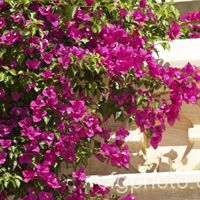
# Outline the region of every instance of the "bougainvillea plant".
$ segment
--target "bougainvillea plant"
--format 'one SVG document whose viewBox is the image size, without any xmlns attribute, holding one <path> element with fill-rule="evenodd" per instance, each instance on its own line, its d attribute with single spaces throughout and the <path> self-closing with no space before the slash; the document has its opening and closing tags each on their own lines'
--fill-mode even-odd
<svg viewBox="0 0 200 200">
<path fill-rule="evenodd" d="M 174 67 L 165 67 L 157 63 L 153 56 L 155 41 L 172 40 L 180 35 L 180 27 L 177 22 L 180 16 L 172 4 L 164 3 L 159 4 L 154 0 L 123 0 L 119 1 L 105 0 L 66 1 L 62 0 L 40 0 L 36 1 L 24 0 L 0 0 L 0 200 L 6 199 L 13 194 L 15 199 L 28 200 L 46 200 L 120 199 L 129 200 L 136 198 L 131 195 L 120 197 L 110 194 L 109 189 L 103 186 L 95 184 L 90 187 L 86 187 L 86 175 L 84 171 L 84 167 L 91 156 L 95 154 L 98 160 L 110 162 L 114 166 L 129 168 L 129 150 L 123 139 L 130 133 L 123 127 L 119 127 L 115 134 L 115 140 L 110 141 L 111 131 L 105 124 L 112 115 L 116 121 L 128 119 L 130 123 L 134 123 L 149 137 L 151 145 L 156 149 L 161 139 L 167 122 L 172 126 L 178 117 L 182 102 L 196 104 L 199 94 L 197 84 L 200 80 L 200 75 L 198 69 L 189 63 L 181 69 Z M 157 94 L 160 89 L 169 91 L 170 97 L 167 101 Z M 66 162 L 68 167 L 65 174 L 59 173 L 61 162 Z"/>
</svg>

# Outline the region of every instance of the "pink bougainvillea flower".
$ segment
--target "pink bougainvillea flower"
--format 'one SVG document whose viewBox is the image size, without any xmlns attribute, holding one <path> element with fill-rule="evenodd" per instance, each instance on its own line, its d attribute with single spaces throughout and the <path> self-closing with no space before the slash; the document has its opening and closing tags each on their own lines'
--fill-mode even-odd
<svg viewBox="0 0 200 200">
<path fill-rule="evenodd" d="M 60 14 L 56 13 L 57 14 L 49 14 L 47 15 L 47 19 L 50 23 L 51 21 L 51 23 L 56 29 L 59 25 L 59 22 L 61 17 Z"/>
<path fill-rule="evenodd" d="M 36 100 L 35 101 L 31 101 L 31 104 L 30 105 L 32 110 L 38 110 L 45 106 L 46 106 L 46 104 L 44 100 L 43 101 L 43 96 L 42 95 L 38 95 Z"/>
<path fill-rule="evenodd" d="M 27 60 L 26 62 L 26 66 L 30 69 L 32 70 L 36 70 L 40 67 L 41 63 L 39 60 Z"/>
<path fill-rule="evenodd" d="M 68 55 L 64 55 L 64 56 L 58 58 L 58 62 L 63 65 L 64 70 L 65 69 L 68 69 L 68 67 L 70 63 L 70 59 Z"/>
<path fill-rule="evenodd" d="M 39 153 L 40 151 L 40 147 L 38 145 L 38 141 L 36 140 L 35 140 L 31 141 L 31 142 L 24 145 L 26 150 L 29 152 Z"/>
<path fill-rule="evenodd" d="M 65 145 L 64 141 L 60 140 L 62 141 L 57 142 L 55 145 L 55 153 L 57 156 L 61 156 L 66 159 L 70 161 L 74 161 L 76 157 L 75 156 L 75 145 L 73 144 L 67 143 L 67 141 Z"/>
<path fill-rule="evenodd" d="M 123 167 L 128 168 L 129 164 L 130 154 L 129 156 L 128 146 L 126 145 L 122 147 L 119 147 L 118 145 L 114 143 L 110 144 L 102 143 L 101 145 L 100 154 L 98 154 L 104 156 L 102 157 L 107 157 L 111 162 L 111 164 L 121 167 Z"/>
<path fill-rule="evenodd" d="M 41 163 L 37 164 L 36 169 L 36 171 L 40 177 L 47 178 L 45 177 L 48 173 L 49 175 L 50 170 L 48 165 L 45 163 L 43 163 L 39 164 Z"/>
<path fill-rule="evenodd" d="M 45 79 L 47 80 L 52 78 L 53 73 L 52 72 L 50 69 L 46 69 L 46 70 L 40 73 L 39 75 Z"/>
<path fill-rule="evenodd" d="M 11 68 L 15 68 L 19 65 L 18 64 L 16 61 L 12 60 L 9 62 L 9 67 Z"/>
<path fill-rule="evenodd" d="M 84 10 L 79 9 L 76 14 L 76 17 L 82 20 L 82 21 L 86 21 L 90 20 L 90 16 L 83 11 Z"/>
<path fill-rule="evenodd" d="M 46 102 L 46 106 L 47 106 L 52 109 L 59 110 L 57 111 L 61 113 L 64 114 L 66 110 L 65 107 L 60 107 L 58 106 L 59 102 L 58 102 L 57 98 L 50 98 L 52 99 L 48 99 L 44 102 Z"/>
<path fill-rule="evenodd" d="M 53 165 L 56 159 L 56 156 L 54 150 L 48 150 L 45 152 L 44 159 L 44 163 L 45 165 L 49 165 L 49 166 Z"/>
<path fill-rule="evenodd" d="M 20 39 L 20 34 L 16 32 L 15 32 L 12 30 L 7 33 L 2 35 L 1 38 L 2 42 L 8 45 L 12 45 L 17 41 Z"/>
<path fill-rule="evenodd" d="M 148 18 L 140 8 L 139 8 L 135 10 L 132 15 L 133 15 L 134 20 L 138 21 L 139 22 L 144 22 L 148 20 Z"/>
<path fill-rule="evenodd" d="M 157 149 L 158 146 L 161 141 L 162 137 L 162 134 L 160 133 L 158 134 L 153 134 L 151 137 L 150 142 L 151 146 L 155 149 Z"/>
<path fill-rule="evenodd" d="M 18 92 L 14 91 L 14 93 L 12 90 L 11 94 L 12 98 L 14 101 L 18 101 L 23 95 L 23 93 L 22 92 Z"/>
<path fill-rule="evenodd" d="M 150 16 L 152 21 L 156 21 L 157 19 L 157 15 L 156 17 L 155 13 L 152 12 L 151 9 L 150 10 L 147 6 L 146 11 L 146 12 L 150 19 Z"/>
<path fill-rule="evenodd" d="M 7 153 L 5 152 L 0 151 L 0 165 L 4 164 L 6 161 L 6 159 Z"/>
<path fill-rule="evenodd" d="M 198 21 L 200 20 L 200 12 L 198 11 L 191 12 L 193 11 L 189 12 L 185 14 L 180 16 L 181 21 L 185 22 Z"/>
<path fill-rule="evenodd" d="M 50 6 L 45 7 L 47 8 L 41 7 L 40 6 L 39 11 L 41 15 L 46 16 L 52 13 L 52 7 Z"/>
<path fill-rule="evenodd" d="M 38 12 L 41 5 L 39 3 L 35 2 L 31 2 L 30 6 L 29 7 L 30 10 L 35 10 L 33 11 Z"/>
<path fill-rule="evenodd" d="M 0 137 L 3 137 L 9 134 L 10 134 L 11 130 L 12 129 L 8 126 L 4 124 L 0 124 Z"/>
<path fill-rule="evenodd" d="M 85 1 L 87 5 L 88 6 L 92 6 L 90 5 L 94 4 L 94 0 L 85 0 Z"/>
<path fill-rule="evenodd" d="M 119 149 L 119 151 L 114 153 L 114 151 L 111 157 L 111 163 L 114 165 L 127 168 L 129 167 L 130 154 L 129 153 L 128 147 L 126 144 L 125 146 Z"/>
<path fill-rule="evenodd" d="M 42 60 L 47 64 L 50 64 L 51 63 L 53 58 L 53 54 L 51 53 L 46 53 L 42 52 L 41 55 Z M 50 69 L 49 68 L 49 70 L 50 70 Z"/>
<path fill-rule="evenodd" d="M 46 116 L 47 112 L 46 110 L 34 110 L 33 113 L 33 122 L 39 122 Z"/>
<path fill-rule="evenodd" d="M 50 99 L 55 99 L 57 96 L 55 88 L 56 87 L 52 85 L 52 86 L 49 87 L 44 89 L 42 93 L 44 97 L 45 96 L 48 97 Z"/>
<path fill-rule="evenodd" d="M 18 123 L 20 127 L 24 129 L 30 126 L 31 126 L 32 120 L 31 118 L 25 118 L 22 120 L 18 122 L 20 123 Z"/>
<path fill-rule="evenodd" d="M 40 136 L 42 134 L 40 129 L 39 128 L 35 128 L 31 126 L 27 127 L 25 128 L 27 129 L 22 129 L 21 131 L 21 135 L 24 136 L 28 137 L 30 140 L 35 140 L 37 136 Z"/>
<path fill-rule="evenodd" d="M 125 18 L 127 16 L 128 12 L 126 9 L 124 9 L 120 8 L 119 13 L 122 18 Z"/>
<path fill-rule="evenodd" d="M 200 38 L 200 33 L 198 32 L 194 32 L 189 34 L 189 38 Z"/>
<path fill-rule="evenodd" d="M 53 133 L 44 132 L 42 135 L 42 137 L 46 143 L 50 146 L 54 141 L 55 137 L 55 134 Z"/>
<path fill-rule="evenodd" d="M 24 21 L 24 18 L 22 13 L 19 13 L 11 16 L 13 20 L 15 23 L 19 23 Z"/>
<path fill-rule="evenodd" d="M 141 6 L 139 7 L 145 8 L 147 4 L 147 0 L 140 0 L 139 5 Z"/>
<path fill-rule="evenodd" d="M 72 173 L 72 177 L 79 181 L 85 181 L 86 177 L 83 167 L 80 168 Z"/>
<path fill-rule="evenodd" d="M 182 71 L 186 73 L 187 75 L 196 74 L 198 71 L 197 67 L 191 64 L 192 63 L 187 63 L 182 69 Z"/>
<path fill-rule="evenodd" d="M 103 131 L 99 133 L 99 137 L 100 135 L 103 139 L 108 140 L 110 138 L 111 134 L 111 129 L 105 129 L 107 130 L 103 130 Z"/>
<path fill-rule="evenodd" d="M 20 198 L 19 200 L 38 200 L 38 197 L 36 193 L 32 187 L 30 187 L 29 186 L 28 191 L 25 191 L 29 193 L 28 194 Z"/>
<path fill-rule="evenodd" d="M 0 139 L 0 147 L 4 149 L 6 149 L 10 147 L 12 142 L 12 140 L 8 139 Z"/>
<path fill-rule="evenodd" d="M 122 197 L 118 200 L 137 200 L 137 197 L 135 195 L 129 194 L 127 196 L 123 197 Z"/>
<path fill-rule="evenodd" d="M 38 193 L 38 197 L 39 199 L 37 200 L 54 200 L 53 194 L 49 192 L 40 192 Z"/>
<path fill-rule="evenodd" d="M 88 130 L 84 133 L 88 136 L 86 137 L 93 137 L 96 132 L 102 132 L 102 129 L 99 125 L 99 120 L 96 116 L 88 114 L 87 114 L 83 121 L 84 121 L 84 122 L 88 128 Z"/>
<path fill-rule="evenodd" d="M 129 132 L 125 129 L 122 127 L 121 127 L 117 130 L 116 135 L 116 141 L 121 142 L 123 142 L 125 138 L 129 135 Z"/>
<path fill-rule="evenodd" d="M 67 109 L 67 105 L 63 103 L 58 102 L 57 104 L 55 101 L 51 101 L 51 102 L 49 100 L 55 100 L 57 99 L 49 99 L 47 102 L 48 103 L 50 103 L 51 104 L 52 102 L 54 106 L 55 104 L 54 103 L 56 103 L 56 109 L 61 115 L 64 115 L 66 113 Z"/>
<path fill-rule="evenodd" d="M 152 134 L 150 141 L 151 144 L 154 149 L 157 149 L 158 146 L 161 141 L 162 137 L 162 133 L 163 133 L 165 127 L 162 125 L 158 125 L 160 126 L 156 126 L 154 129 L 153 127 Z"/>
<path fill-rule="evenodd" d="M 0 17 L 0 30 L 4 28 L 6 26 L 6 22 L 4 18 L 2 17 Z"/>
<path fill-rule="evenodd" d="M 175 21 L 173 21 L 170 28 L 168 32 L 169 38 L 172 40 L 176 39 L 179 35 L 180 37 L 181 32 L 180 31 L 180 25 Z"/>
<path fill-rule="evenodd" d="M 91 196 L 94 197 L 98 196 L 99 194 L 103 196 L 103 197 L 110 192 L 110 189 L 104 186 L 96 184 L 93 184 L 93 186 L 90 190 Z"/>
<path fill-rule="evenodd" d="M 0 8 L 3 8 L 6 4 L 4 0 L 0 0 Z"/>
<path fill-rule="evenodd" d="M 93 115 L 87 115 L 84 119 L 84 121 L 83 119 L 84 123 L 88 126 L 87 127 L 91 128 L 91 127 L 96 125 L 99 121 L 97 117 Z"/>
<path fill-rule="evenodd" d="M 45 176 L 46 182 L 47 184 L 50 188 L 55 189 L 61 188 L 61 182 L 54 173 L 48 173 L 46 178 Z"/>
<path fill-rule="evenodd" d="M 71 105 L 67 108 L 68 116 L 77 122 L 80 121 L 83 116 L 83 114 L 84 114 L 86 110 L 85 103 L 84 101 L 71 101 L 70 104 Z"/>
<path fill-rule="evenodd" d="M 32 160 L 33 156 L 29 153 L 23 153 L 19 158 L 19 162 L 22 164 L 31 164 L 32 162 Z"/>
<path fill-rule="evenodd" d="M 22 172 L 24 179 L 22 180 L 26 183 L 27 183 L 34 180 L 35 176 L 35 174 L 34 170 L 31 168 L 28 169 L 23 171 Z"/>
</svg>

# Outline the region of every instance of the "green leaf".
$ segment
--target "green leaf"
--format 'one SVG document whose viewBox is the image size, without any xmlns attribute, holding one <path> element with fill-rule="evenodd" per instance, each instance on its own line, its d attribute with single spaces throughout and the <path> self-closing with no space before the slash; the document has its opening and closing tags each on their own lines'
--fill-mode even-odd
<svg viewBox="0 0 200 200">
<path fill-rule="evenodd" d="M 2 66 L 2 68 L 3 68 L 8 71 L 9 71 L 9 67 L 7 66 Z"/>
<path fill-rule="evenodd" d="M 45 149 L 46 142 L 45 141 L 41 141 L 40 143 L 39 141 L 39 144 L 41 148 L 41 149 Z"/>
<path fill-rule="evenodd" d="M 97 66 L 95 66 L 95 71 L 98 75 L 100 73 L 102 68 Z"/>
<path fill-rule="evenodd" d="M 122 113 L 122 111 L 118 111 L 117 113 L 116 111 L 115 118 L 115 119 L 120 121 L 124 121 L 123 111 Z"/>
<path fill-rule="evenodd" d="M 21 65 L 25 59 L 25 56 L 23 54 L 19 54 L 18 56 L 17 54 L 17 62 Z"/>
<path fill-rule="evenodd" d="M 15 69 L 11 69 L 10 71 L 9 69 L 9 73 L 13 75 L 14 76 L 18 75 L 17 74 L 17 73 Z"/>
<path fill-rule="evenodd" d="M 48 125 L 49 122 L 51 117 L 49 116 L 45 116 L 44 119 L 45 124 Z"/>
<path fill-rule="evenodd" d="M 91 91 L 93 95 L 97 87 L 97 85 L 94 81 L 91 86 Z"/>
<path fill-rule="evenodd" d="M 57 141 L 58 140 L 60 139 L 60 135 L 62 135 L 58 132 L 56 131 L 54 132 L 56 136 Z"/>
<path fill-rule="evenodd" d="M 0 51 L 0 58 L 6 53 L 6 49 L 4 48 L 3 47 Z"/>
<path fill-rule="evenodd" d="M 159 108 L 160 104 L 160 101 L 156 99 L 155 102 L 155 107 L 158 108 Z"/>
<path fill-rule="evenodd" d="M 5 79 L 5 74 L 2 72 L 0 72 L 0 82 L 4 81 Z"/>
<path fill-rule="evenodd" d="M 82 42 L 85 44 L 89 42 L 90 41 L 86 38 L 81 39 L 81 43 Z"/>
<path fill-rule="evenodd" d="M 76 6 L 78 5 L 66 5 L 64 9 L 65 15 L 67 20 L 70 21 L 74 16 L 78 7 Z"/>
<path fill-rule="evenodd" d="M 4 187 L 7 188 L 10 182 L 9 180 L 4 180 Z"/>
<path fill-rule="evenodd" d="M 5 82 L 7 85 L 11 84 L 12 80 L 11 82 L 12 79 L 12 76 L 8 75 L 5 77 Z"/>
<path fill-rule="evenodd" d="M 144 98 L 144 97 L 140 95 L 141 96 L 137 96 L 136 101 L 136 105 L 140 105 L 142 102 Z"/>
<path fill-rule="evenodd" d="M 17 175 L 16 175 L 13 177 L 22 181 L 23 180 L 21 176 Z"/>
<path fill-rule="evenodd" d="M 32 0 L 18 0 L 18 3 L 23 4 L 27 4 L 32 2 Z"/>
<path fill-rule="evenodd" d="M 152 128 L 149 128 L 148 131 L 148 136 L 147 134 L 148 138 L 152 138 L 151 137 L 153 133 Z"/>
<path fill-rule="evenodd" d="M 95 23 L 92 28 L 92 31 L 95 33 L 99 33 L 101 30 L 101 25 L 97 23 Z"/>
<path fill-rule="evenodd" d="M 10 152 L 9 155 L 10 159 L 12 160 L 14 156 L 13 152 Z"/>
<path fill-rule="evenodd" d="M 33 36 L 35 35 L 37 31 L 37 27 L 35 26 L 33 26 L 31 30 L 32 37 Z"/>
</svg>

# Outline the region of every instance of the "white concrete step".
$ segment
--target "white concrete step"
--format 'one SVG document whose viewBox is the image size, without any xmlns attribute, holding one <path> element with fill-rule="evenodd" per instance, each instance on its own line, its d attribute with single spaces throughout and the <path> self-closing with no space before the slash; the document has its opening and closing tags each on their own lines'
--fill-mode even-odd
<svg viewBox="0 0 200 200">
<path fill-rule="evenodd" d="M 147 186 L 159 184 L 161 185 L 165 184 L 169 184 L 194 183 L 199 183 L 200 185 L 200 171 L 187 171 L 183 172 L 168 172 L 152 173 L 148 173 L 128 174 L 114 174 L 105 176 L 101 176 L 97 175 L 87 177 L 87 178 L 86 182 L 92 184 L 94 183 L 101 184 L 107 187 L 111 187 L 111 188 L 115 186 L 117 181 L 123 179 L 123 185 L 126 186 Z"/>
<path fill-rule="evenodd" d="M 124 195 L 130 192 L 137 195 L 139 200 L 147 200 L 151 199 L 156 200 L 180 200 L 178 199 L 185 200 L 198 200 L 200 195 L 200 171 L 190 171 L 186 172 L 169 172 L 155 173 L 133 174 L 110 175 L 108 176 L 93 176 L 87 177 L 87 183 L 91 185 L 94 183 L 102 184 L 112 189 L 113 192 L 120 195 Z"/>
<path fill-rule="evenodd" d="M 189 61 L 192 65 L 200 66 L 200 39 L 178 39 L 171 42 L 169 42 L 170 48 L 170 50 L 164 50 L 162 46 L 159 43 L 155 46 L 158 51 L 159 56 L 158 57 L 156 53 L 154 53 L 154 57 L 157 59 L 159 63 L 163 63 L 164 64 L 169 65 L 180 68 L 184 67 Z"/>
</svg>

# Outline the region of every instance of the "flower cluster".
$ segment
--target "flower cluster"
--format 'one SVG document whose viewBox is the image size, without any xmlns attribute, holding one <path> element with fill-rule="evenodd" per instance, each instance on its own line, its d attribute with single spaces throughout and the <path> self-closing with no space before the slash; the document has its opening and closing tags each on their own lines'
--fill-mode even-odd
<svg viewBox="0 0 200 200">
<path fill-rule="evenodd" d="M 200 13 L 199 11 L 195 11 L 193 12 L 189 12 L 180 16 L 180 24 L 181 24 L 183 28 L 182 35 L 191 38 L 200 38 L 200 23 L 199 25 L 200 19 Z"/>
<path fill-rule="evenodd" d="M 200 92 L 197 84 L 200 80 L 200 74 L 196 67 L 189 63 L 182 69 L 172 67 L 166 68 L 156 62 L 153 56 L 153 43 L 155 38 L 163 39 L 169 36 L 171 40 L 179 36 L 180 27 L 175 21 L 170 29 L 170 23 L 167 17 L 163 27 L 157 20 L 158 6 L 153 3 L 142 0 L 135 3 L 119 1 L 117 5 L 107 1 L 102 1 L 102 4 L 95 4 L 95 0 L 81 1 L 79 7 L 63 3 L 62 1 L 8 1 L 0 0 L 0 126 L 0 192 L 0 199 L 5 199 L 10 195 L 15 195 L 15 199 L 28 200 L 57 200 L 81 200 L 93 198 L 104 199 L 137 199 L 133 196 L 119 197 L 112 197 L 108 188 L 95 184 L 90 189 L 86 185 L 86 175 L 83 168 L 90 156 L 94 155 L 100 160 L 110 163 L 115 166 L 129 168 L 129 151 L 124 139 L 130 134 L 124 127 L 118 127 L 113 141 L 110 130 L 105 125 L 113 114 L 116 121 L 123 119 L 134 120 L 135 124 L 150 138 L 152 147 L 157 148 L 161 140 L 167 121 L 171 126 L 178 118 L 182 103 L 196 103 Z M 163 87 L 169 90 L 169 99 L 157 95 L 157 90 Z M 63 162 L 67 164 L 67 171 L 63 174 L 60 169 Z M 155 30 L 149 29 L 151 23 L 156 25 Z"/>
</svg>

